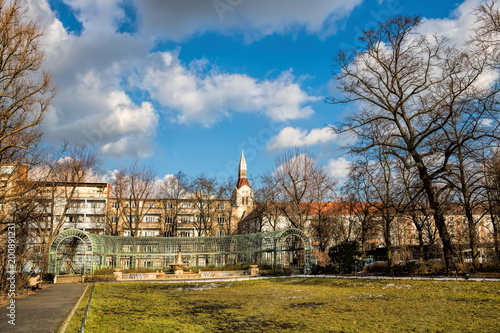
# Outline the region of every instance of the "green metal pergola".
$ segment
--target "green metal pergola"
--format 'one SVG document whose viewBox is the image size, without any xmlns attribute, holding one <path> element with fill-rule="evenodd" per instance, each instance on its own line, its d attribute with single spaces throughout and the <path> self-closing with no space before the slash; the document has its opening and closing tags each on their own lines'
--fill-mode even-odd
<svg viewBox="0 0 500 333">
<path fill-rule="evenodd" d="M 49 272 L 57 274 L 66 273 L 92 273 L 95 269 L 106 268 L 136 268 L 167 269 L 174 263 L 178 252 L 182 252 L 182 259 L 192 267 L 215 266 L 222 266 L 230 264 L 267 264 L 275 268 L 293 268 L 309 274 L 311 249 L 309 238 L 300 229 L 288 229 L 270 232 L 213 237 L 133 237 L 98 235 L 75 229 L 69 229 L 60 233 L 53 241 L 50 247 L 50 254 Z"/>
</svg>

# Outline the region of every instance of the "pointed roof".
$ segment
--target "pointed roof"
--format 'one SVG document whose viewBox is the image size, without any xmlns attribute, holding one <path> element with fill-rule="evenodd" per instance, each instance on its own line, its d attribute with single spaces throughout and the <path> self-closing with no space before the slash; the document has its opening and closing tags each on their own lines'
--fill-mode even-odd
<svg viewBox="0 0 500 333">
<path fill-rule="evenodd" d="M 236 188 L 238 189 L 246 185 L 249 187 L 250 187 L 250 185 L 247 178 L 240 178 L 237 183 Z"/>
<path fill-rule="evenodd" d="M 240 159 L 238 177 L 238 181 L 236 187 L 238 189 L 246 185 L 250 188 L 250 185 L 247 178 L 247 164 L 245 158 L 244 153 L 242 150 L 242 154 Z"/>
<path fill-rule="evenodd" d="M 242 152 L 239 164 L 239 178 L 243 177 L 242 176 L 242 170 L 247 170 L 247 165 L 244 154 L 244 153 L 243 149 Z M 244 172 L 243 176 L 246 178 L 246 174 Z"/>
</svg>

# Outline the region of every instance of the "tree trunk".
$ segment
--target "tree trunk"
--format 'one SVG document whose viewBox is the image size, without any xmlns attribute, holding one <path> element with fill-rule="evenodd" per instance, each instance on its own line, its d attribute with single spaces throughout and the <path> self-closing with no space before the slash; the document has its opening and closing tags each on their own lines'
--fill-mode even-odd
<svg viewBox="0 0 500 333">
<path fill-rule="evenodd" d="M 439 201 L 435 192 L 434 184 L 423 161 L 421 156 L 414 150 L 411 150 L 411 154 L 418 167 L 419 177 L 422 182 L 422 186 L 426 194 L 430 209 L 434 218 L 434 221 L 442 243 L 443 248 L 443 252 L 446 270 L 446 274 L 450 275 L 452 272 L 456 272 L 456 268 L 453 259 L 453 249 L 450 235 L 448 231 L 444 214 L 442 210 L 442 206 Z"/>
<path fill-rule="evenodd" d="M 418 235 L 419 246 L 418 251 L 418 262 L 422 263 L 424 260 L 424 246 L 423 235 L 423 231 L 421 227 L 417 227 Z"/>
<path fill-rule="evenodd" d="M 466 207 L 465 212 L 468 228 L 469 244 L 472 254 L 472 265 L 474 270 L 478 270 L 479 266 L 478 241 L 478 235 L 475 222 L 472 213 L 469 208 L 468 210 Z"/>
<path fill-rule="evenodd" d="M 393 262 L 393 251 L 392 247 L 391 226 L 392 218 L 389 216 L 383 217 L 384 221 L 384 238 L 386 247 L 387 265 L 387 266 L 390 271 L 392 270 Z"/>
</svg>

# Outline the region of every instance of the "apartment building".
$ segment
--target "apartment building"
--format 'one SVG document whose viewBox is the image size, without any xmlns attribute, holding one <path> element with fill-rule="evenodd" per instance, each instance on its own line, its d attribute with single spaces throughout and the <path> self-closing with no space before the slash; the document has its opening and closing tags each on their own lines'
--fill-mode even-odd
<svg viewBox="0 0 500 333">
<path fill-rule="evenodd" d="M 110 190 L 110 185 L 106 183 L 83 183 L 61 182 L 36 182 L 34 190 L 33 199 L 38 205 L 39 221 L 37 221 L 37 227 L 46 232 L 49 230 L 59 232 L 66 229 L 74 228 L 98 234 L 105 234 L 106 230 L 106 216 Z"/>
<path fill-rule="evenodd" d="M 237 183 L 230 199 L 221 199 L 210 193 L 186 193 L 177 198 L 162 199 L 158 198 L 135 198 L 131 196 L 127 198 L 110 198 L 108 202 L 106 233 L 111 235 L 149 237 L 185 237 L 222 236 L 236 233 L 239 221 L 253 209 L 253 193 L 247 178 L 247 166 L 243 152 L 239 166 L 239 174 Z"/>
</svg>

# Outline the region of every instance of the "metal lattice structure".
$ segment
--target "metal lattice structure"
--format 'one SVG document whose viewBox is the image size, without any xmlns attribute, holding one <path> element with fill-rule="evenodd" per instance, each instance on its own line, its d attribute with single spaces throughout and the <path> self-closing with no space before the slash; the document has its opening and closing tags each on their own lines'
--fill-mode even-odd
<svg viewBox="0 0 500 333">
<path fill-rule="evenodd" d="M 50 247 L 50 259 L 49 272 L 57 274 L 64 273 L 88 273 L 100 268 L 137 268 L 168 269 L 175 262 L 178 251 L 182 252 L 182 259 L 192 267 L 215 266 L 222 266 L 230 264 L 268 264 L 274 268 L 289 268 L 298 269 L 307 274 L 310 270 L 310 257 L 311 247 L 309 239 L 300 229 L 288 229 L 271 232 L 212 237 L 192 237 L 188 238 L 170 237 L 132 237 L 101 235 L 93 234 L 77 229 L 69 229 L 62 232 L 55 238 Z"/>
</svg>

